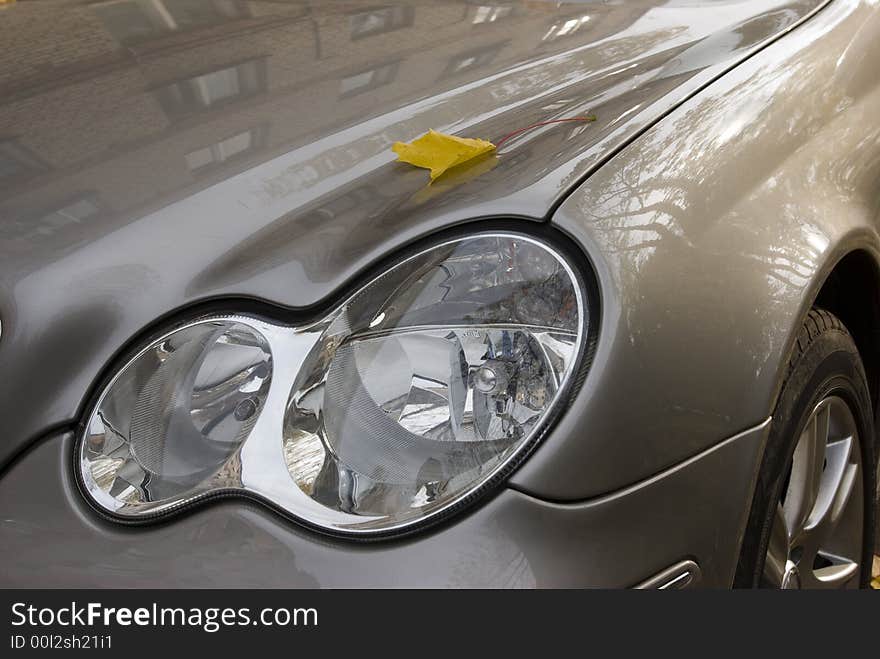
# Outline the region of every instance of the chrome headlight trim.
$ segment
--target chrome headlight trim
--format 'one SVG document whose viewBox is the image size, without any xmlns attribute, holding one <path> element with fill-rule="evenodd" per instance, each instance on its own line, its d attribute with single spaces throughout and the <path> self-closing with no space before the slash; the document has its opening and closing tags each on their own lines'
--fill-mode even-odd
<svg viewBox="0 0 880 659">
<path fill-rule="evenodd" d="M 176 325 L 140 347 L 102 386 L 99 394 L 89 408 L 76 443 L 74 464 L 77 481 L 90 504 L 102 515 L 127 523 L 140 523 L 161 519 L 213 499 L 232 496 L 254 499 L 266 504 L 307 527 L 336 536 L 367 538 L 382 537 L 415 531 L 445 519 L 471 504 L 508 477 L 544 438 L 582 383 L 592 358 L 598 326 L 599 308 L 592 273 L 583 273 L 571 264 L 572 254 L 583 256 L 570 248 L 558 248 L 553 240 L 516 230 L 488 230 L 461 235 L 430 243 L 382 270 L 316 321 L 309 323 L 282 323 L 245 313 L 213 313 Z M 553 402 L 526 439 L 489 471 L 449 500 L 421 517 L 371 528 L 362 515 L 346 515 L 316 502 L 294 485 L 281 451 L 281 432 L 294 382 L 334 314 L 373 286 L 376 281 L 413 260 L 454 244 L 483 238 L 508 239 L 532 244 L 548 252 L 561 264 L 573 285 L 577 301 L 579 328 L 572 361 L 560 382 Z M 250 432 L 228 462 L 237 462 L 237 468 L 223 470 L 222 479 L 212 478 L 190 492 L 183 498 L 126 505 L 110 496 L 95 480 L 83 456 L 91 425 L 109 393 L 128 369 L 156 345 L 183 330 L 211 323 L 234 323 L 251 329 L 266 340 L 270 348 L 273 367 L 270 386 L 259 416 Z"/>
</svg>

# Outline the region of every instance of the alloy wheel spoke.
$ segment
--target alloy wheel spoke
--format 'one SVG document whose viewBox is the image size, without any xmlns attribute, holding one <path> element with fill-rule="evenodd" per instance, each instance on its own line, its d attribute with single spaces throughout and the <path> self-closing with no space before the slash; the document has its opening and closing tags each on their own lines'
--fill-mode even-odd
<svg viewBox="0 0 880 659">
<path fill-rule="evenodd" d="M 819 407 L 804 429 L 795 450 L 792 461 L 792 470 L 783 505 L 786 523 L 790 538 L 795 537 L 806 525 L 818 497 L 821 485 L 830 420 L 830 407 L 826 405 Z"/>
<path fill-rule="evenodd" d="M 834 589 L 841 588 L 848 584 L 851 580 L 857 576 L 859 571 L 859 566 L 857 562 L 840 557 L 823 554 L 824 558 L 829 559 L 831 564 L 812 571 L 812 579 L 809 585 L 813 587 Z"/>
<path fill-rule="evenodd" d="M 804 535 L 814 536 L 818 547 L 823 545 L 834 532 L 853 493 L 859 472 L 858 465 L 848 463 L 848 456 L 839 463 L 833 463 L 830 457 L 823 484 L 814 510 L 803 531 Z"/>
</svg>

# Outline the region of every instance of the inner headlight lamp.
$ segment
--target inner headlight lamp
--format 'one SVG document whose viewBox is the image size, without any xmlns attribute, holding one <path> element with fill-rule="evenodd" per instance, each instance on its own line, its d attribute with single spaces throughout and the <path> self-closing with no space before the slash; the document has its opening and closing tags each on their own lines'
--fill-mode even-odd
<svg viewBox="0 0 880 659">
<path fill-rule="evenodd" d="M 307 525 L 338 534 L 372 534 L 399 530 L 448 513 L 505 476 L 526 456 L 567 401 L 590 324 L 583 280 L 558 251 L 540 240 L 515 233 L 495 232 L 447 241 L 410 257 L 377 277 L 315 323 L 293 327 L 242 314 L 204 317 L 170 331 L 143 348 L 110 379 L 91 410 L 77 448 L 77 466 L 83 488 L 99 509 L 121 519 L 150 519 L 215 495 L 237 493 L 265 499 Z"/>
</svg>

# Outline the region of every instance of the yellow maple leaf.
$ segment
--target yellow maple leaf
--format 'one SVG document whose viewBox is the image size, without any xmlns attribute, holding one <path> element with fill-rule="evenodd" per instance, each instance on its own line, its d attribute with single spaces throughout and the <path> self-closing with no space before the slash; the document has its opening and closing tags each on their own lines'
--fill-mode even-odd
<svg viewBox="0 0 880 659">
<path fill-rule="evenodd" d="M 480 139 L 462 138 L 441 133 L 430 129 L 426 134 L 409 143 L 395 142 L 392 147 L 393 151 L 398 154 L 399 161 L 430 170 L 430 177 L 432 181 L 450 169 L 494 150 L 496 146 L 488 141 Z"/>
</svg>

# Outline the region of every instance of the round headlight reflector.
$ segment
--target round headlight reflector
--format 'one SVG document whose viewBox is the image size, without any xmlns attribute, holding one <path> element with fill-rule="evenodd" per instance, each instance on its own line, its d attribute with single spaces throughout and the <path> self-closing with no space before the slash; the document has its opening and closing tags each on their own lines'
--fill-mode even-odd
<svg viewBox="0 0 880 659">
<path fill-rule="evenodd" d="M 548 245 L 518 236 L 496 235 L 455 241 L 418 255 L 373 281 L 333 314 L 299 374 L 291 394 L 284 425 L 284 452 L 291 478 L 306 495 L 338 514 L 337 530 L 377 530 L 413 523 L 454 504 L 494 477 L 536 439 L 572 373 L 587 321 L 582 290 L 571 268 Z"/>
<path fill-rule="evenodd" d="M 140 352 L 111 382 L 92 414 L 80 450 L 80 467 L 85 487 L 103 507 L 116 511 L 126 508 L 134 511 L 144 504 L 183 499 L 202 491 L 225 486 L 236 487 L 235 468 L 226 469 L 254 427 L 267 396 L 272 374 L 272 357 L 267 341 L 257 330 L 242 323 L 220 319 L 192 324 L 165 335 Z"/>
</svg>

